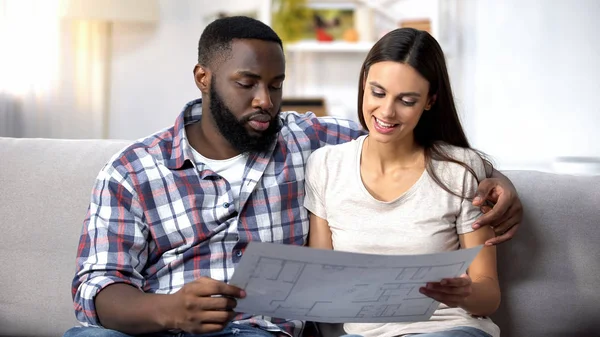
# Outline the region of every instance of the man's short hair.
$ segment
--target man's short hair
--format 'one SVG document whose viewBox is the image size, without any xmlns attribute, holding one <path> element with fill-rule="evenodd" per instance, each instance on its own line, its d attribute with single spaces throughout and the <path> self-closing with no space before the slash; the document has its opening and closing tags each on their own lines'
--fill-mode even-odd
<svg viewBox="0 0 600 337">
<path fill-rule="evenodd" d="M 234 39 L 255 39 L 274 42 L 278 44 L 282 47 L 282 41 L 272 29 L 261 21 L 249 17 L 241 16 L 232 16 L 218 19 L 209 24 L 205 29 L 201 35 L 198 46 L 198 63 L 203 66 L 208 67 L 216 60 L 222 60 L 229 56 L 231 49 L 231 44 Z"/>
</svg>

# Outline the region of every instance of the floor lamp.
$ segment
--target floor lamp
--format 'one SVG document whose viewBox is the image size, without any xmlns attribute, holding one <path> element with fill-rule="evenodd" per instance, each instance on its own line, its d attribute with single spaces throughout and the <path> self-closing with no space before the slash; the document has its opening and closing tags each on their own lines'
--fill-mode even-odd
<svg viewBox="0 0 600 337">
<path fill-rule="evenodd" d="M 159 5 L 158 0 L 61 0 L 61 16 L 66 19 L 79 20 L 99 21 L 107 24 L 107 35 L 104 74 L 103 102 L 102 123 L 102 138 L 109 138 L 110 99 L 111 77 L 112 51 L 112 26 L 114 22 L 151 23 L 156 23 L 159 19 Z"/>
</svg>

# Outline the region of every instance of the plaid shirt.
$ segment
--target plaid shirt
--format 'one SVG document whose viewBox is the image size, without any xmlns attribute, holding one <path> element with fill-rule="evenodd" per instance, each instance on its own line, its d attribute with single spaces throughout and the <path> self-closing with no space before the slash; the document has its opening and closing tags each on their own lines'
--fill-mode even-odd
<svg viewBox="0 0 600 337">
<path fill-rule="evenodd" d="M 283 128 L 268 152 L 250 154 L 245 167 L 240 196 L 240 211 L 235 209 L 232 192 L 227 181 L 209 169 L 205 164 L 194 162 L 192 151 L 185 134 L 185 125 L 197 122 L 201 119 L 201 99 L 188 103 L 172 127 L 136 142 L 115 155 L 99 173 L 92 192 L 91 201 L 80 239 L 76 266 L 77 271 L 71 287 L 77 319 L 85 326 L 99 326 L 94 300 L 97 293 L 108 285 L 119 282 L 132 285 L 148 293 L 170 294 L 179 290 L 183 285 L 203 276 L 226 282 L 230 279 L 249 241 L 259 241 L 298 245 L 305 245 L 308 229 L 308 214 L 303 206 L 304 192 L 304 170 L 307 159 L 313 151 L 325 145 L 342 143 L 357 137 L 362 133 L 357 125 L 348 121 L 287 112 L 279 114 Z M 234 319 L 237 323 L 254 325 L 270 331 L 282 331 L 295 337 L 301 334 L 303 322 L 240 314 Z"/>
</svg>

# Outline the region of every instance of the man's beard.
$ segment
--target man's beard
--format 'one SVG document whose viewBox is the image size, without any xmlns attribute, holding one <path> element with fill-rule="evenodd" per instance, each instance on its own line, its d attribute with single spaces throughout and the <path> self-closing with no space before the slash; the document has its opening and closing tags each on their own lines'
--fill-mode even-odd
<svg viewBox="0 0 600 337">
<path fill-rule="evenodd" d="M 269 149 L 277 137 L 277 135 L 281 128 L 278 116 L 280 112 L 270 119 L 269 127 L 256 136 L 249 134 L 245 126 L 250 119 L 257 114 L 264 114 L 271 115 L 264 111 L 259 111 L 255 114 L 248 115 L 239 120 L 235 116 L 227 107 L 222 99 L 215 89 L 215 82 L 213 77 L 210 90 L 210 111 L 216 123 L 218 130 L 221 134 L 235 149 L 241 153 L 252 152 L 263 152 Z"/>
</svg>

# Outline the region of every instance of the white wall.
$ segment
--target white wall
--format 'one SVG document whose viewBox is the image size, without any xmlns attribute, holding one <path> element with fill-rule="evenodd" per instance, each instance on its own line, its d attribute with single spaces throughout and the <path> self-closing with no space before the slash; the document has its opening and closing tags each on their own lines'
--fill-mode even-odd
<svg viewBox="0 0 600 337">
<path fill-rule="evenodd" d="M 222 0 L 218 1 L 198 0 L 160 0 L 160 22 L 157 26 L 126 23 L 115 24 L 113 28 L 113 46 L 110 129 L 110 138 L 134 139 L 142 137 L 172 124 L 183 105 L 190 100 L 200 96 L 193 80 L 192 71 L 196 61 L 198 39 L 209 18 L 218 11 L 231 10 L 238 12 L 263 8 L 266 0 Z M 298 95 L 313 96 L 326 96 L 329 113 L 333 115 L 356 120 L 356 100 L 359 69 L 367 52 L 302 55 L 297 59 L 288 57 L 288 71 L 298 65 L 299 72 L 289 74 L 284 90 L 286 97 Z M 402 0 L 391 8 L 399 17 L 410 18 L 434 17 L 433 30 L 437 30 L 436 16 L 438 0 Z M 294 85 L 295 79 L 302 87 Z M 301 62 L 294 65 L 295 60 Z"/>
<path fill-rule="evenodd" d="M 600 110 L 597 97 L 600 90 L 600 46 L 598 38 L 600 31 L 600 2 L 595 0 L 555 0 L 551 2 L 538 0 L 480 0 L 466 2 L 465 11 L 466 15 L 463 30 L 463 94 L 467 131 L 474 146 L 492 155 L 500 168 L 529 168 L 550 170 L 553 159 L 558 156 L 577 156 L 600 157 Z"/>
<path fill-rule="evenodd" d="M 458 2 L 460 10 L 460 25 L 454 29 L 460 38 L 448 61 L 462 119 L 473 145 L 491 155 L 499 168 L 531 168 L 550 171 L 553 158 L 560 156 L 579 156 L 600 157 L 600 113 L 596 97 L 600 91 L 600 48 L 597 35 L 600 30 L 600 0 L 557 0 L 552 2 L 539 0 L 443 0 Z M 114 28 L 113 81 L 111 104 L 111 138 L 138 138 L 170 125 L 186 102 L 199 96 L 191 71 L 196 61 L 197 41 L 210 16 L 218 10 L 234 8 L 238 11 L 258 6 L 262 0 L 222 0 L 218 2 L 190 0 L 160 0 L 162 20 L 157 27 L 117 23 Z M 365 54 L 346 54 L 306 56 L 301 67 L 307 79 L 301 92 L 307 95 L 327 94 L 332 114 L 354 118 L 358 72 Z M 404 15 L 416 17 L 440 13 L 437 0 L 420 1 L 404 0 L 397 7 Z M 433 29 L 443 35 L 454 23 L 444 26 L 434 20 Z M 288 61 L 288 70 L 293 66 L 291 57 Z M 292 87 L 290 75 L 286 85 Z M 442 47 L 449 49 L 442 40 Z"/>
<path fill-rule="evenodd" d="M 143 137 L 172 124 L 186 102 L 201 96 L 195 85 L 192 72 L 197 60 L 197 46 L 198 40 L 210 17 L 218 11 L 232 9 L 239 11 L 254 8 L 260 0 L 221 0 L 217 1 L 201 0 L 160 0 L 160 22 L 156 25 L 144 25 L 128 23 L 116 23 L 113 28 L 112 79 L 111 95 L 110 138 L 133 139 Z"/>
</svg>

